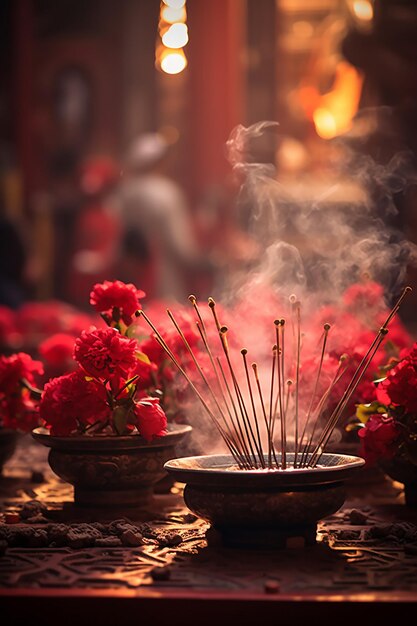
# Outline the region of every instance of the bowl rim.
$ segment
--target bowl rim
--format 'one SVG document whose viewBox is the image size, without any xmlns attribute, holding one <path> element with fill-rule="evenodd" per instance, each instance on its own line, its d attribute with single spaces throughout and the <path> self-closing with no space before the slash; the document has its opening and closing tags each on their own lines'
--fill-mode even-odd
<svg viewBox="0 0 417 626">
<path fill-rule="evenodd" d="M 150 441 L 148 441 L 138 434 L 122 435 L 96 435 L 92 436 L 80 435 L 61 436 L 51 435 L 49 431 L 44 427 L 40 427 L 33 429 L 31 434 L 34 439 L 47 447 L 63 450 L 110 450 L 115 451 L 125 449 L 139 448 L 143 449 L 152 448 L 161 448 L 174 445 L 180 441 L 184 436 L 192 431 L 192 427 L 187 424 L 168 423 L 167 428 L 167 433 Z"/>
<path fill-rule="evenodd" d="M 243 483 L 253 485 L 264 486 L 310 485 L 342 482 L 359 469 L 364 466 L 365 462 L 363 458 L 346 454 L 339 454 L 328 452 L 324 452 L 321 458 L 328 461 L 337 460 L 338 464 L 320 465 L 315 468 L 292 468 L 288 470 L 276 469 L 265 469 L 243 470 L 237 469 L 230 471 L 230 466 L 236 466 L 236 462 L 230 454 L 205 455 L 172 459 L 165 463 L 164 468 L 173 475 L 180 482 L 191 484 L 212 484 L 230 486 L 238 486 Z M 287 453 L 287 459 L 293 461 L 294 453 Z"/>
</svg>

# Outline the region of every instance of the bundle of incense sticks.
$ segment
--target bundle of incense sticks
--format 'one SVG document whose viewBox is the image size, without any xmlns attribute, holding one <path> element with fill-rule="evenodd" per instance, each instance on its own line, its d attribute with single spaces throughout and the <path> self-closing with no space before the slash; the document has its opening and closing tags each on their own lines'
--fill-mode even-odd
<svg viewBox="0 0 417 626">
<path fill-rule="evenodd" d="M 324 323 L 320 352 L 319 364 L 312 393 L 305 416 L 303 428 L 300 430 L 300 416 L 299 395 L 301 344 L 301 305 L 295 296 L 290 296 L 292 311 L 293 344 L 295 355 L 294 380 L 286 380 L 286 340 L 285 336 L 286 320 L 282 318 L 274 320 L 275 342 L 272 347 L 272 353 L 268 395 L 261 381 L 257 363 L 248 364 L 248 352 L 244 347 L 240 352 L 242 360 L 243 381 L 233 364 L 227 337 L 229 329 L 220 323 L 214 299 L 209 297 L 208 303 L 218 337 L 221 356 L 217 356 L 195 296 L 190 294 L 189 300 L 195 312 L 195 322 L 205 351 L 209 358 L 211 373 L 205 372 L 179 324 L 169 309 L 167 313 L 182 341 L 198 373 L 199 383 L 193 380 L 186 367 L 173 352 L 160 332 L 143 310 L 137 311 L 136 316 L 142 316 L 152 330 L 155 338 L 179 371 L 183 375 L 221 436 L 239 468 L 243 470 L 264 469 L 284 470 L 316 467 L 344 410 L 348 404 L 388 331 L 388 326 L 411 288 L 407 286 L 390 312 L 346 386 L 341 398 L 323 425 L 323 412 L 330 395 L 345 373 L 348 366 L 348 355 L 342 355 L 332 381 L 317 400 L 330 325 Z M 288 414 L 290 392 L 294 392 L 293 436 L 289 438 L 288 427 L 289 423 Z M 280 429 L 279 445 L 274 445 L 277 421 Z M 266 431 L 266 437 L 261 435 L 262 428 Z M 291 451 L 291 462 L 287 459 Z"/>
</svg>

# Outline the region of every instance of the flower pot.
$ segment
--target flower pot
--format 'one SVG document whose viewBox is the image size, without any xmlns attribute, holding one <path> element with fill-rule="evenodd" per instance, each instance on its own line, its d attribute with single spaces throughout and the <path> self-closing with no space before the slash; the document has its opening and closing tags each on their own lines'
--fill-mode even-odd
<svg viewBox="0 0 417 626">
<path fill-rule="evenodd" d="M 231 455 L 215 455 L 174 459 L 165 464 L 165 468 L 179 481 L 185 483 L 184 500 L 190 510 L 211 523 L 212 527 L 219 532 L 224 543 L 229 546 L 259 547 L 263 546 L 284 547 L 289 537 L 302 537 L 307 545 L 315 542 L 317 521 L 333 513 L 343 505 L 345 498 L 345 482 L 364 464 L 364 460 L 357 457 L 334 454 L 323 454 L 319 465 L 315 468 L 291 468 L 294 455 L 290 452 L 287 456 L 289 466 L 287 470 L 276 469 L 266 470 L 239 470 Z"/>
<path fill-rule="evenodd" d="M 17 432 L 11 429 L 4 429 L 0 428 L 0 474 L 4 464 L 7 460 L 11 458 L 16 448 L 17 442 L 19 435 Z"/>
<path fill-rule="evenodd" d="M 51 469 L 60 477 L 74 486 L 74 501 L 76 505 L 87 507 L 139 507 L 148 503 L 152 497 L 153 485 L 165 475 L 163 466 L 166 461 L 175 457 L 175 446 L 188 433 L 193 429 L 187 425 L 169 424 L 167 435 L 148 442 L 138 435 L 120 436 L 97 435 L 93 436 L 51 436 L 47 430 L 40 428 L 35 429 L 32 434 L 35 439 L 44 445 L 51 448 L 48 459 Z"/>
<path fill-rule="evenodd" d="M 392 459 L 388 460 L 379 461 L 380 466 L 389 477 L 398 482 L 403 483 L 404 489 L 405 504 L 410 507 L 417 508 L 417 466 L 402 456 L 397 456 Z"/>
</svg>

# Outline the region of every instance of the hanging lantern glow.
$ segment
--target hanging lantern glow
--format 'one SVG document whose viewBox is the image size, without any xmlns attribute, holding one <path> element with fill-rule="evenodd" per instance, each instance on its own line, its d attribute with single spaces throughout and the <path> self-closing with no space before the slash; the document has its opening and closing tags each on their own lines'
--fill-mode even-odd
<svg viewBox="0 0 417 626">
<path fill-rule="evenodd" d="M 181 50 L 173 50 L 167 49 L 163 54 L 161 60 L 161 68 L 165 73 L 170 74 L 178 74 L 186 68 L 187 64 L 187 60 L 183 51 Z"/>
<path fill-rule="evenodd" d="M 187 44 L 189 39 L 188 34 L 188 28 L 185 22 L 187 15 L 185 4 L 185 0 L 162 0 L 160 10 L 160 17 L 158 29 L 158 37 L 156 49 L 156 68 L 168 74 L 178 74 L 186 68 L 188 62 L 183 49 Z"/>
<path fill-rule="evenodd" d="M 186 24 L 179 23 L 175 23 L 170 26 L 165 32 L 162 36 L 162 43 L 167 47 L 176 49 L 184 47 L 188 42 L 188 29 Z"/>
<path fill-rule="evenodd" d="M 187 16 L 185 6 L 178 9 L 166 6 L 162 6 L 161 9 L 161 19 L 168 24 L 181 23 L 185 23 Z"/>
<path fill-rule="evenodd" d="M 179 9 L 183 7 L 184 7 L 185 3 L 186 0 L 163 0 L 163 3 L 167 6 L 174 9 Z"/>
</svg>

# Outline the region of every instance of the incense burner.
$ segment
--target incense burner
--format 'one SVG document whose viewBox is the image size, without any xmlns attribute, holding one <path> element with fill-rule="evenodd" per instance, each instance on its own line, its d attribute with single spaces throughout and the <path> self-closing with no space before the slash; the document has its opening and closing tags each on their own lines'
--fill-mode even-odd
<svg viewBox="0 0 417 626">
<path fill-rule="evenodd" d="M 290 537 L 302 537 L 306 546 L 315 543 L 317 524 L 319 520 L 334 513 L 343 505 L 345 498 L 345 481 L 353 476 L 364 464 L 364 460 L 353 456 L 324 453 L 318 466 L 313 468 L 292 468 L 294 453 L 287 453 L 288 469 L 238 470 L 232 455 L 215 455 L 192 457 L 171 460 L 165 464 L 165 469 L 179 481 L 185 483 L 184 500 L 190 510 L 211 523 L 213 529 L 219 532 L 224 544 L 233 547 L 261 547 L 265 546 L 285 547 Z"/>
</svg>

